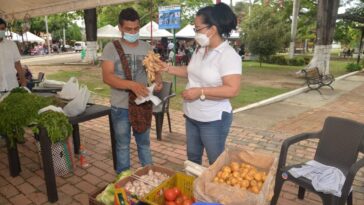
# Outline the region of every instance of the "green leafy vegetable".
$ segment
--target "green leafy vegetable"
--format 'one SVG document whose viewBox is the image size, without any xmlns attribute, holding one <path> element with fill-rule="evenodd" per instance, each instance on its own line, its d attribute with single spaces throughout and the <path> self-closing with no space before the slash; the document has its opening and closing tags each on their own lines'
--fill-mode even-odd
<svg viewBox="0 0 364 205">
<path fill-rule="evenodd" d="M 68 118 L 62 114 L 63 116 L 62 118 L 57 116 L 52 122 L 48 124 L 44 122 L 43 117 L 47 117 L 48 115 L 43 116 L 38 114 L 39 110 L 54 103 L 54 98 L 49 98 L 43 97 L 26 92 L 22 92 L 26 90 L 20 88 L 18 89 L 14 89 L 0 104 L 0 134 L 7 137 L 10 143 L 10 147 L 14 147 L 15 143 L 20 143 L 24 142 L 24 128 L 28 127 L 35 124 L 35 123 L 39 123 L 47 128 L 52 141 L 52 143 L 54 139 L 61 139 L 60 134 L 63 133 L 67 133 L 67 135 L 62 137 L 68 137 L 70 132 L 69 131 L 69 126 L 71 126 L 68 121 L 69 120 L 63 121 Z M 67 131 L 61 131 L 63 132 L 55 131 L 58 129 L 67 129 Z M 59 124 L 55 124 L 56 120 Z"/>
<path fill-rule="evenodd" d="M 38 110 L 49 105 L 50 105 L 51 101 L 49 99 L 28 93 L 18 92 L 13 92 L 0 103 L 0 133 L 6 136 L 10 142 L 10 145 L 13 146 L 15 142 L 24 142 L 24 128 L 31 124 L 37 117 Z"/>
<path fill-rule="evenodd" d="M 42 126 L 47 129 L 48 135 L 52 143 L 55 143 L 66 140 L 72 133 L 72 126 L 69 122 L 67 117 L 62 113 L 53 111 L 47 111 L 40 114 L 38 119 L 36 120 L 36 124 Z M 39 130 L 37 125 L 34 129 L 33 127 L 33 132 L 38 133 L 39 133 Z"/>
</svg>

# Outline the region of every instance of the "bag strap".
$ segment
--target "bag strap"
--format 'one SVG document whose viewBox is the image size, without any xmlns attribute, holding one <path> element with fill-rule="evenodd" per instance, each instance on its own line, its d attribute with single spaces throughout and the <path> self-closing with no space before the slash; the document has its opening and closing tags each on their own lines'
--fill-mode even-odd
<svg viewBox="0 0 364 205">
<path fill-rule="evenodd" d="M 113 43 L 118 53 L 119 57 L 121 61 L 122 67 L 123 69 L 127 80 L 132 80 L 131 69 L 130 69 L 128 61 L 125 55 L 125 53 L 119 41 L 120 40 L 114 40 Z"/>
</svg>

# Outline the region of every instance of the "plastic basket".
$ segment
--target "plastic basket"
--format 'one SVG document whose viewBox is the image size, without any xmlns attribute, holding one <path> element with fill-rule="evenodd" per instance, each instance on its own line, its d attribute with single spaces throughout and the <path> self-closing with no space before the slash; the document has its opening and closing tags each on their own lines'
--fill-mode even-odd
<svg viewBox="0 0 364 205">
<path fill-rule="evenodd" d="M 151 205 L 164 205 L 165 203 L 163 192 L 166 189 L 174 187 L 178 187 L 184 195 L 188 196 L 190 199 L 193 195 L 193 183 L 195 178 L 194 176 L 190 176 L 182 173 L 176 173 L 176 174 L 151 191 L 151 192 L 146 195 L 142 201 L 147 203 Z"/>
</svg>

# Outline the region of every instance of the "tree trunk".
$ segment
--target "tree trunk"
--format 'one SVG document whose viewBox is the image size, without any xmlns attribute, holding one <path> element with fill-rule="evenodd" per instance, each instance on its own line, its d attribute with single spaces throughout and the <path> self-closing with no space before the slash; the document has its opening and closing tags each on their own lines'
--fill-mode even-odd
<svg viewBox="0 0 364 205">
<path fill-rule="evenodd" d="M 293 58 L 294 57 L 295 43 L 296 36 L 297 30 L 297 21 L 300 5 L 300 0 L 294 0 L 293 6 L 292 17 L 291 34 L 291 40 L 289 50 L 289 58 Z"/>
<path fill-rule="evenodd" d="M 362 53 L 363 42 L 364 36 L 364 27 L 362 27 L 361 30 L 361 36 L 359 46 L 359 50 L 357 60 L 357 64 L 361 63 L 360 62 L 360 58 Z"/>
<path fill-rule="evenodd" d="M 87 47 L 85 60 L 87 61 L 85 62 L 95 63 L 95 62 L 97 58 L 97 19 L 96 8 L 92 8 L 94 9 L 88 9 L 84 10 L 84 15 L 86 35 L 86 45 Z"/>
<path fill-rule="evenodd" d="M 329 67 L 331 46 L 333 39 L 335 29 L 336 19 L 337 14 L 340 0 L 319 0 L 318 3 L 317 24 L 316 33 L 316 44 L 314 50 L 314 55 L 311 61 L 307 67 L 308 69 L 311 68 L 318 67 L 321 73 L 328 74 L 329 72 Z"/>
</svg>

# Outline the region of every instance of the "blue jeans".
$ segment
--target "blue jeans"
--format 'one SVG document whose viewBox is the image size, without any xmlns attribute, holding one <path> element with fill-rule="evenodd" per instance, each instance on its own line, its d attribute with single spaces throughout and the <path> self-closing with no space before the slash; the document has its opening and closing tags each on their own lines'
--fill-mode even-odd
<svg viewBox="0 0 364 205">
<path fill-rule="evenodd" d="M 119 108 L 111 107 L 111 114 L 113 126 L 115 134 L 116 144 L 116 154 L 117 158 L 116 169 L 117 174 L 123 171 L 130 169 L 130 151 L 131 129 L 131 125 L 128 116 L 128 109 Z M 133 135 L 135 136 L 135 140 L 137 145 L 138 156 L 142 166 L 152 164 L 152 157 L 150 147 L 150 129 L 148 129 L 142 133 L 138 133 L 133 130 Z"/>
<path fill-rule="evenodd" d="M 187 156 L 189 160 L 198 164 L 202 164 L 202 157 L 204 149 L 205 147 L 207 155 L 210 164 L 213 164 L 220 154 L 224 151 L 226 139 L 227 138 L 232 121 L 232 113 L 223 112 L 221 120 L 214 121 L 208 122 L 202 122 L 191 119 L 186 116 L 186 124 L 187 146 Z"/>
</svg>

